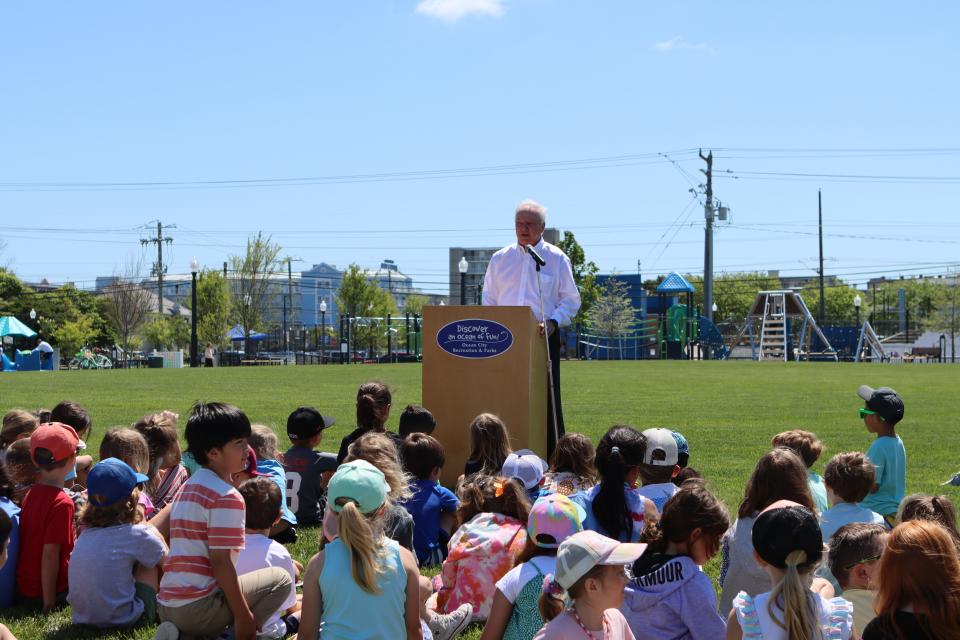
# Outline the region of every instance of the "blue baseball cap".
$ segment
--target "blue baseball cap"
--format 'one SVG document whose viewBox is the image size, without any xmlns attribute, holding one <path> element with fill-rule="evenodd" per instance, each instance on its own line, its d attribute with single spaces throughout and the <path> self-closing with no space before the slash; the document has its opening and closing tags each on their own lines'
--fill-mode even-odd
<svg viewBox="0 0 960 640">
<path fill-rule="evenodd" d="M 122 460 L 113 457 L 102 460 L 91 468 L 87 478 L 87 490 L 89 502 L 100 507 L 105 507 L 113 505 L 128 497 L 138 484 L 148 481 L 148 476 L 136 472 Z"/>
<path fill-rule="evenodd" d="M 679 431 L 672 431 L 673 438 L 676 442 L 678 450 L 678 463 L 681 468 L 685 468 L 687 466 L 689 458 L 689 446 L 685 437 Z"/>
</svg>

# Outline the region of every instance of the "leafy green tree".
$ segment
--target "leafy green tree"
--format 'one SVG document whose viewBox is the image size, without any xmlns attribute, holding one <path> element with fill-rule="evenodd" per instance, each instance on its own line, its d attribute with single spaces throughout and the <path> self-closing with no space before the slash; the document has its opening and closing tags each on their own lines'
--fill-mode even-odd
<svg viewBox="0 0 960 640">
<path fill-rule="evenodd" d="M 185 316 L 161 316 L 155 314 L 143 327 L 144 338 L 150 342 L 155 349 L 164 351 L 182 348 L 189 348 L 190 338 L 190 322 Z"/>
<path fill-rule="evenodd" d="M 838 283 L 824 287 L 824 325 L 856 325 L 856 308 L 854 304 L 854 298 L 859 294 L 856 289 L 844 283 Z M 819 283 L 815 280 L 805 285 L 800 292 L 803 299 L 814 318 L 819 322 L 820 316 L 820 304 Z M 868 307 L 863 295 L 861 295 L 862 304 L 861 309 L 861 321 L 867 318 Z"/>
<path fill-rule="evenodd" d="M 226 344 L 226 335 L 230 325 L 231 305 L 230 293 L 226 279 L 219 270 L 205 270 L 198 275 L 197 284 L 197 330 L 199 343 L 203 345 L 210 343 L 223 348 Z"/>
<path fill-rule="evenodd" d="M 346 270 L 336 294 L 337 307 L 342 315 L 348 315 L 357 319 L 350 322 L 355 348 L 364 349 L 369 348 L 372 353 L 382 349 L 386 342 L 386 323 L 373 318 L 385 318 L 387 314 L 397 314 L 395 302 L 389 294 L 368 278 L 362 269 L 356 264 L 351 264 Z"/>
<path fill-rule="evenodd" d="M 412 294 L 407 296 L 403 312 L 408 313 L 412 316 L 415 314 L 422 315 L 424 306 L 426 306 L 428 299 L 426 296 L 418 294 Z"/>
<path fill-rule="evenodd" d="M 574 280 L 580 292 L 581 298 L 581 307 L 573 322 L 578 322 L 586 318 L 589 311 L 601 294 L 601 290 L 596 280 L 599 269 L 593 261 L 587 261 L 584 250 L 571 231 L 564 231 L 564 235 L 558 246 L 570 259 Z"/>
<path fill-rule="evenodd" d="M 78 315 L 75 319 L 63 321 L 51 334 L 54 343 L 58 345 L 64 357 L 69 357 L 83 347 L 90 344 L 97 334 L 97 331 L 93 325 L 93 319 L 88 315 Z"/>
<path fill-rule="evenodd" d="M 279 255 L 282 249 L 280 245 L 272 242 L 270 236 L 264 237 L 261 231 L 248 238 L 246 251 L 243 256 L 232 255 L 229 259 L 230 265 L 235 274 L 235 286 L 233 302 L 233 313 L 239 321 L 244 332 L 245 351 L 250 352 L 250 334 L 261 328 L 265 311 L 269 302 L 269 288 L 271 275 L 277 272 L 280 266 Z"/>
<path fill-rule="evenodd" d="M 636 319 L 636 311 L 630 301 L 627 284 L 611 276 L 600 289 L 600 294 L 595 301 L 587 315 L 590 326 L 597 335 L 608 337 L 617 337 L 625 335 L 630 332 Z"/>
<path fill-rule="evenodd" d="M 779 279 L 760 272 L 740 272 L 736 273 L 720 273 L 714 275 L 714 301 L 718 309 L 714 315 L 715 321 L 728 320 L 739 324 L 744 321 L 758 293 L 765 290 L 776 290 L 782 288 Z M 687 275 L 686 278 L 695 289 L 693 300 L 694 307 L 703 314 L 703 279 L 701 275 Z M 649 290 L 653 292 L 662 278 Z"/>
</svg>

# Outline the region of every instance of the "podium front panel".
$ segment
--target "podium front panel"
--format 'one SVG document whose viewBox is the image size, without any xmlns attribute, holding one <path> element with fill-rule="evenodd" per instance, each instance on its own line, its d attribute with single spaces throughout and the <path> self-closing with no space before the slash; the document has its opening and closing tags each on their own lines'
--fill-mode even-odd
<svg viewBox="0 0 960 640">
<path fill-rule="evenodd" d="M 494 413 L 505 422 L 513 450 L 527 448 L 546 458 L 547 392 L 546 346 L 535 317 L 528 307 L 424 306 L 422 333 L 423 340 L 422 403 L 436 417 L 437 427 L 433 435 L 444 445 L 446 460 L 440 482 L 451 487 L 462 473 L 470 451 L 469 423 L 480 413 Z"/>
</svg>

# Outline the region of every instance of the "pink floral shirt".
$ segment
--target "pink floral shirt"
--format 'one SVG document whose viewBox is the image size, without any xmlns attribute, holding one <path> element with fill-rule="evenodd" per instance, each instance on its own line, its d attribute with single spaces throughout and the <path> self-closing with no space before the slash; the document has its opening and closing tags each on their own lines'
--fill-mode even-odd
<svg viewBox="0 0 960 640">
<path fill-rule="evenodd" d="M 437 612 L 450 613 L 466 602 L 473 606 L 473 621 L 482 621 L 488 618 L 492 604 L 496 584 L 514 565 L 515 558 L 526 546 L 526 535 L 525 524 L 513 518 L 495 513 L 480 513 L 455 531 L 449 543 L 449 553 L 435 582 L 437 590 Z"/>
</svg>

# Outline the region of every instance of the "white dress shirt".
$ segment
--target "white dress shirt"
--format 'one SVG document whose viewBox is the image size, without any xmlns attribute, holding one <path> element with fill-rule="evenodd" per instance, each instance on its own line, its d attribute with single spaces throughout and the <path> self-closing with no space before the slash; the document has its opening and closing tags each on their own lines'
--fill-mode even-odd
<svg viewBox="0 0 960 640">
<path fill-rule="evenodd" d="M 529 306 L 538 319 L 542 322 L 535 261 L 519 244 L 515 243 L 498 251 L 491 257 L 484 279 L 482 301 L 484 306 Z M 573 277 L 570 259 L 557 247 L 542 239 L 533 247 L 546 263 L 541 269 L 540 277 L 543 294 L 544 311 L 547 319 L 555 320 L 559 326 L 569 325 L 580 308 L 581 298 Z"/>
</svg>

